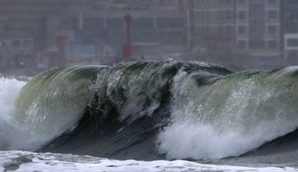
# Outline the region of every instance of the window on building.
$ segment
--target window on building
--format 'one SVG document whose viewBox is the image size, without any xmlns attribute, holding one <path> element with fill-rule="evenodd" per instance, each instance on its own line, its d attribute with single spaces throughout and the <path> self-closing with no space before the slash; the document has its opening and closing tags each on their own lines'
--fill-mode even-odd
<svg viewBox="0 0 298 172">
<path fill-rule="evenodd" d="M 160 4 L 164 5 L 165 4 L 165 0 L 159 0 Z"/>
<path fill-rule="evenodd" d="M 229 4 L 233 2 L 232 0 L 218 0 L 218 3 L 222 4 L 223 3 Z"/>
<path fill-rule="evenodd" d="M 21 41 L 19 40 L 13 40 L 11 44 L 13 47 L 19 47 L 21 45 Z"/>
<path fill-rule="evenodd" d="M 204 33 L 209 34 L 210 30 L 210 29 L 209 25 L 206 25 L 206 32 Z"/>
<path fill-rule="evenodd" d="M 201 11 L 201 20 L 205 19 L 205 12 L 203 11 Z"/>
<path fill-rule="evenodd" d="M 153 31 L 149 30 L 142 30 L 144 31 L 136 32 L 133 34 L 134 38 L 135 41 L 138 42 L 155 42 L 155 35 Z"/>
<path fill-rule="evenodd" d="M 238 13 L 238 19 L 245 19 L 246 18 L 246 14 L 244 10 L 239 10 Z"/>
<path fill-rule="evenodd" d="M 202 12 L 198 11 L 196 13 L 196 19 L 198 23 L 199 21 L 200 19 L 201 21 L 201 14 L 200 13 Z"/>
<path fill-rule="evenodd" d="M 123 21 L 122 19 L 114 18 L 116 19 L 111 18 L 109 19 L 107 19 L 106 22 L 106 27 L 109 29 L 123 29 Z"/>
<path fill-rule="evenodd" d="M 277 43 L 277 41 L 275 40 L 269 40 L 268 43 L 268 48 L 271 49 L 277 49 L 278 48 Z"/>
<path fill-rule="evenodd" d="M 194 31 L 195 31 L 195 35 L 199 35 L 200 33 L 200 27 L 198 27 L 200 26 L 196 27 Z"/>
<path fill-rule="evenodd" d="M 157 28 L 162 29 L 180 29 L 184 27 L 184 23 L 182 18 L 157 18 L 156 23 Z"/>
<path fill-rule="evenodd" d="M 179 0 L 178 3 L 179 5 L 183 5 L 183 0 Z"/>
<path fill-rule="evenodd" d="M 239 40 L 238 43 L 237 47 L 240 49 L 245 49 L 246 47 L 246 41 L 242 40 Z"/>
<path fill-rule="evenodd" d="M 238 26 L 238 34 L 241 34 L 239 35 L 244 34 L 246 33 L 246 26 L 242 25 Z"/>
<path fill-rule="evenodd" d="M 268 28 L 268 33 L 274 35 L 278 34 L 277 33 L 277 26 L 275 25 L 269 25 Z"/>
<path fill-rule="evenodd" d="M 201 26 L 201 33 L 203 36 L 206 32 L 206 27 L 205 26 Z"/>
<path fill-rule="evenodd" d="M 245 0 L 238 0 L 238 4 L 244 4 L 245 2 Z"/>
<path fill-rule="evenodd" d="M 31 47 L 33 45 L 33 41 L 31 40 L 24 40 L 23 43 L 24 47 Z"/>
<path fill-rule="evenodd" d="M 103 29 L 104 27 L 104 20 L 102 17 L 101 19 L 97 18 L 84 18 L 84 30 L 88 32 L 95 32 L 99 30 L 99 29 Z M 72 27 L 79 27 L 81 26 L 76 26 L 79 24 L 75 21 L 74 20 L 74 25 L 77 25 Z"/>
<path fill-rule="evenodd" d="M 225 14 L 226 19 L 232 19 L 233 18 L 233 14 L 231 10 L 227 10 L 226 9 Z"/>
<path fill-rule="evenodd" d="M 278 17 L 278 15 L 277 10 L 268 10 L 268 19 L 277 19 Z"/>
<path fill-rule="evenodd" d="M 197 0 L 197 3 L 200 4 L 206 4 L 210 2 L 207 0 Z"/>
<path fill-rule="evenodd" d="M 115 5 L 116 4 L 120 4 L 125 2 L 122 2 L 125 0 L 114 0 Z"/>
<path fill-rule="evenodd" d="M 189 0 L 188 3 L 189 1 L 188 6 L 189 8 L 193 8 L 195 5 L 195 0 Z M 160 0 L 160 4 L 162 1 L 164 0 Z"/>
<path fill-rule="evenodd" d="M 224 19 L 224 11 L 220 10 L 218 11 L 217 12 L 217 17 L 220 21 L 220 19 Z"/>
<path fill-rule="evenodd" d="M 131 24 L 133 24 L 132 28 L 138 30 L 149 30 L 154 28 L 154 22 L 152 18 L 137 18 L 139 19 L 135 19 L 133 23 Z"/>
<path fill-rule="evenodd" d="M 228 25 L 230 26 L 226 26 L 225 28 L 225 32 L 227 35 L 231 35 L 232 33 L 232 26 Z"/>
<path fill-rule="evenodd" d="M 265 47 L 265 40 L 260 40 L 262 39 L 256 40 L 258 39 L 249 41 L 249 45 L 251 49 L 264 49 Z"/>
<path fill-rule="evenodd" d="M 293 39 L 288 39 L 287 42 L 287 46 L 290 47 L 298 47 L 298 39 L 292 38 Z"/>
<path fill-rule="evenodd" d="M 274 0 L 268 0 L 268 3 L 270 4 L 274 4 L 278 1 Z"/>
<path fill-rule="evenodd" d="M 224 27 L 221 25 L 219 25 L 218 28 L 218 34 L 223 34 L 224 32 Z"/>
<path fill-rule="evenodd" d="M 170 5 L 171 6 L 175 4 L 175 1 L 171 1 L 173 0 L 169 1 L 166 1 L 167 5 Z"/>
<path fill-rule="evenodd" d="M 205 11 L 205 15 L 206 19 L 209 19 L 209 11 Z"/>
<path fill-rule="evenodd" d="M 203 36 L 207 34 L 208 33 L 208 29 L 207 26 L 200 26 L 198 27 L 197 28 L 197 33 L 199 36 Z"/>
<path fill-rule="evenodd" d="M 196 16 L 197 18 L 195 19 L 199 20 L 203 20 L 205 17 L 205 12 L 203 11 L 198 11 L 196 12 Z"/>
</svg>

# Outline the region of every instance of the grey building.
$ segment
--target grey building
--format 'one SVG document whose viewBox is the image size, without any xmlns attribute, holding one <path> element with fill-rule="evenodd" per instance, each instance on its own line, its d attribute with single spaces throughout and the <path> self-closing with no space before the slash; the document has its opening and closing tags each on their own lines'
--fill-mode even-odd
<svg viewBox="0 0 298 172">
<path fill-rule="evenodd" d="M 287 58 L 293 57 L 297 59 L 298 51 L 298 1 L 294 0 L 282 0 L 281 3 L 281 25 L 282 23 L 281 31 L 282 29 L 281 36 L 281 40 L 283 40 L 281 49 L 284 53 L 284 57 Z"/>
<path fill-rule="evenodd" d="M 71 41 L 75 39 L 83 43 L 89 44 L 98 41 L 108 41 L 115 44 L 122 44 L 124 40 L 125 27 L 123 19 L 124 14 L 129 13 L 134 17 L 132 24 L 132 40 L 136 42 L 157 42 L 166 45 L 179 45 L 186 44 L 187 40 L 186 15 L 185 8 L 186 0 L 124 0 L 55 0 L 25 0 L 21 1 L 13 0 L 0 0 L 0 7 L 0 35 L 18 34 L 33 38 L 35 43 L 35 49 L 41 50 L 55 43 L 55 37 L 63 32 L 67 35 L 71 35 Z M 172 50 L 177 48 L 168 48 Z"/>
<path fill-rule="evenodd" d="M 203 43 L 211 39 L 218 39 L 219 45 L 230 46 L 250 53 L 257 56 L 275 56 L 280 54 L 280 46 L 281 42 L 280 37 L 280 0 L 189 0 L 190 10 L 189 14 L 192 28 L 191 29 L 192 38 L 191 42 L 193 46 L 204 46 Z"/>
<path fill-rule="evenodd" d="M 62 0 L 64 1 L 56 0 L 21 0 L 23 1 L 15 0 L 0 0 L 0 23 L 3 23 L 1 28 L 0 24 L 0 35 L 9 35 L 14 34 L 23 35 L 34 39 L 36 49 L 43 49 L 46 47 L 47 31 L 47 20 L 52 17 L 59 14 L 62 16 L 67 13 L 67 9 L 76 8 L 84 8 L 90 3 L 94 1 L 90 0 Z"/>
</svg>

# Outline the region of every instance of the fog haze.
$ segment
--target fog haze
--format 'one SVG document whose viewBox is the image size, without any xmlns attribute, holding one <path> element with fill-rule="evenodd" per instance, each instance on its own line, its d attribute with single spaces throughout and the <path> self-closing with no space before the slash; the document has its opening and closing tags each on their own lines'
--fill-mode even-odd
<svg viewBox="0 0 298 172">
<path fill-rule="evenodd" d="M 190 60 L 210 62 L 222 65 L 235 70 L 258 69 L 269 69 L 298 64 L 297 52 L 298 48 L 298 2 L 294 0 L 66 0 L 62 1 L 58 0 L 0 0 L 0 72 L 4 73 L 23 72 L 34 74 L 55 67 L 96 64 L 111 65 L 123 61 L 162 60 L 172 59 L 177 60 Z"/>
</svg>

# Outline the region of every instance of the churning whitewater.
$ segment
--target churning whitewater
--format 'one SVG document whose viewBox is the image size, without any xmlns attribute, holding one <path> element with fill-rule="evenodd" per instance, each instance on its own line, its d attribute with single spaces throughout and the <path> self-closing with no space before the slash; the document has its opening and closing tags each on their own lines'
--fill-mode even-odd
<svg viewBox="0 0 298 172">
<path fill-rule="evenodd" d="M 147 160 L 170 159 L 216 160 L 224 158 L 240 156 L 292 133 L 298 128 L 298 67 L 288 67 L 274 70 L 234 72 L 224 67 L 198 62 L 179 62 L 175 61 L 153 62 L 138 62 L 122 63 L 112 66 L 78 66 L 66 68 L 51 69 L 38 75 L 26 82 L 10 78 L 2 77 L 0 87 L 0 105 L 1 109 L 0 122 L 0 150 L 21 150 L 43 152 L 50 152 L 89 155 L 106 158 Z M 297 152 L 295 146 L 292 151 Z"/>
</svg>

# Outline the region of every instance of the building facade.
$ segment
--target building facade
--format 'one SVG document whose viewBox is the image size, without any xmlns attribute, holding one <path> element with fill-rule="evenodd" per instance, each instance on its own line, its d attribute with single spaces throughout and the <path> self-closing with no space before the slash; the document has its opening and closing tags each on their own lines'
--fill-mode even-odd
<svg viewBox="0 0 298 172">
<path fill-rule="evenodd" d="M 68 11 L 64 9 L 79 8 L 84 8 L 93 0 L 62 0 L 64 1 L 56 0 L 21 0 L 23 1 L 15 0 L 0 0 L 0 35 L 10 35 L 14 34 L 23 35 L 34 39 L 35 47 L 37 49 L 44 49 L 46 46 L 47 33 L 46 35 L 47 27 L 47 20 L 54 16 L 59 15 L 63 16 L 63 12 L 64 13 Z"/>
<path fill-rule="evenodd" d="M 34 41 L 34 47 L 36 51 L 41 51 L 56 46 L 58 37 L 67 37 L 67 44 L 99 45 L 108 44 L 116 47 L 116 49 L 121 50 L 122 46 L 126 39 L 126 27 L 123 16 L 129 13 L 133 16 L 131 23 L 131 37 L 132 43 L 157 43 L 162 45 L 166 52 L 187 51 L 187 37 L 188 33 L 186 17 L 187 0 L 88 0 L 25 0 L 21 1 L 13 0 L 0 0 L 0 35 L 8 35 L 17 34 L 32 38 Z"/>
<path fill-rule="evenodd" d="M 187 31 L 186 10 L 187 0 L 144 0 L 146 1 L 128 0 L 125 1 L 119 0 L 117 1 L 109 1 L 92 4 L 92 11 L 83 12 L 83 19 L 84 35 L 85 41 L 93 42 L 92 39 L 96 39 L 100 42 L 115 44 L 118 47 L 123 44 L 126 39 L 126 24 L 123 18 L 128 12 L 132 17 L 130 24 L 131 31 L 130 34 L 132 43 L 157 43 L 162 45 L 166 52 L 185 51 L 187 50 Z"/>
<path fill-rule="evenodd" d="M 298 49 L 296 42 L 298 22 L 297 15 L 298 7 L 296 0 L 62 0 L 25 0 L 21 1 L 15 0 L 0 0 L 0 37 L 11 34 L 19 34 L 33 39 L 34 43 L 34 49 L 39 51 L 55 45 L 57 36 L 68 36 L 68 43 L 79 44 L 99 45 L 106 44 L 120 50 L 126 39 L 126 25 L 122 17 L 128 13 L 133 16 L 131 23 L 131 37 L 132 43 L 149 43 L 153 45 L 160 44 L 166 52 L 178 52 L 196 49 L 206 50 L 207 49 L 231 49 L 245 51 L 256 56 L 276 56 L 284 53 L 289 50 Z"/>
<path fill-rule="evenodd" d="M 33 56 L 34 51 L 33 50 L 33 40 L 30 38 L 25 37 L 20 35 L 12 35 L 8 37 L 4 37 L 0 39 L 0 71 L 5 70 L 11 68 L 30 68 L 34 67 L 35 63 L 35 60 Z"/>
<path fill-rule="evenodd" d="M 284 53 L 284 57 L 287 58 L 292 57 L 290 56 L 297 57 L 298 53 L 298 1 L 292 0 L 284 0 L 282 1 L 281 2 L 281 14 L 282 18 L 281 22 L 283 27 L 281 28 L 282 32 L 281 36 L 281 40 L 283 40 L 282 45 L 282 52 Z"/>
<path fill-rule="evenodd" d="M 260 56 L 270 56 L 279 55 L 281 42 L 280 37 L 280 0 L 190 0 L 190 17 L 192 25 L 191 26 L 192 40 L 190 40 L 193 46 L 205 46 L 206 41 L 209 42 L 217 42 L 207 46 L 211 48 L 216 48 L 224 46 L 232 47 L 249 52 L 253 55 Z"/>
</svg>

